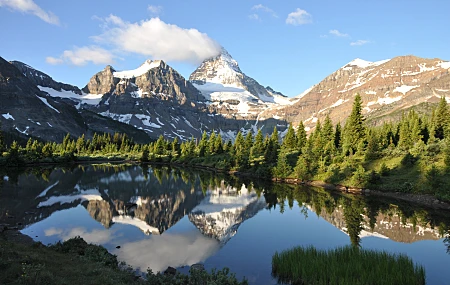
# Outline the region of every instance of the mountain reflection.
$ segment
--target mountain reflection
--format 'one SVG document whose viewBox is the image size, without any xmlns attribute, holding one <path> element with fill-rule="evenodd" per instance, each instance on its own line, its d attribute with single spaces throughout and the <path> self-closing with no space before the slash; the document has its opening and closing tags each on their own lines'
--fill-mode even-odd
<svg viewBox="0 0 450 285">
<path fill-rule="evenodd" d="M 405 203 L 385 199 L 331 193 L 321 189 L 279 184 L 262 185 L 206 172 L 194 172 L 164 167 L 151 168 L 141 168 L 137 166 L 89 166 L 70 169 L 36 170 L 18 175 L 8 175 L 15 181 L 4 181 L 0 194 L 0 223 L 14 223 L 26 226 L 23 232 L 33 236 L 38 229 L 42 230 L 39 240 L 45 243 L 81 236 L 87 241 L 103 245 L 134 268 L 144 270 L 151 268 L 155 271 L 163 271 L 169 266 L 182 266 L 205 261 L 221 249 L 236 235 L 241 224 L 265 209 L 278 209 L 282 214 L 296 202 L 306 219 L 311 211 L 348 235 L 352 244 L 357 245 L 366 237 L 376 237 L 404 243 L 410 243 L 423 240 L 435 240 L 443 238 L 448 231 L 449 213 L 425 209 Z M 445 241 L 450 249 L 449 237 Z"/>
<path fill-rule="evenodd" d="M 389 200 L 381 197 L 372 197 L 345 195 L 338 193 L 331 193 L 322 189 L 288 185 L 276 185 L 265 195 L 270 208 L 280 207 L 280 212 L 284 212 L 285 200 L 291 209 L 294 201 L 308 209 L 348 235 L 352 244 L 359 245 L 361 238 L 372 236 L 404 243 L 410 243 L 423 240 L 437 240 L 443 238 L 449 228 L 450 214 L 443 211 L 419 208 L 406 202 Z"/>
</svg>

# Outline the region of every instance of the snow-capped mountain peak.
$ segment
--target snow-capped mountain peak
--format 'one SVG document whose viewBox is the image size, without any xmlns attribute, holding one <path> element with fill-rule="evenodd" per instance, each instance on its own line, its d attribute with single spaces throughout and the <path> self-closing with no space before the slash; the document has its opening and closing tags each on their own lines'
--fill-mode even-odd
<svg viewBox="0 0 450 285">
<path fill-rule="evenodd" d="M 363 68 L 374 67 L 385 63 L 389 61 L 390 61 L 390 59 L 382 60 L 374 62 L 367 61 L 359 58 L 356 58 L 341 68 L 345 70 L 350 70 L 354 67 Z"/>
<path fill-rule="evenodd" d="M 117 78 L 127 79 L 137 77 L 142 75 L 149 71 L 149 70 L 160 66 L 162 61 L 160 60 L 156 60 L 154 61 L 150 60 L 146 60 L 143 64 L 136 69 L 116 72 L 113 73 L 113 76 Z"/>
</svg>

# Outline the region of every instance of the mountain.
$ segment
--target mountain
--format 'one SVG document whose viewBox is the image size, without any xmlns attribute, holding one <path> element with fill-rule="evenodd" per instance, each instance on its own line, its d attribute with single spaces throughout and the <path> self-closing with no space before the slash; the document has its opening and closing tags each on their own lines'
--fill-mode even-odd
<svg viewBox="0 0 450 285">
<path fill-rule="evenodd" d="M 23 63 L 15 61 L 9 62 L 0 57 L 0 95 L 1 99 L 0 110 L 3 131 L 7 133 L 9 137 L 27 139 L 31 137 L 37 138 L 47 141 L 61 141 L 68 132 L 73 136 L 80 136 L 84 134 L 88 137 L 92 136 L 94 132 L 118 132 L 125 133 L 141 142 L 146 142 L 150 139 L 145 132 L 133 129 L 126 125 L 105 118 L 101 120 L 97 114 L 84 110 L 76 110 L 73 100 L 63 100 L 49 96 L 48 90 L 52 93 L 64 94 L 65 98 L 69 97 L 82 102 L 83 96 L 81 90 L 74 86 L 54 81 L 51 77 Z"/>
<path fill-rule="evenodd" d="M 260 116 L 278 116 L 296 124 L 302 120 L 308 130 L 314 127 L 318 119 L 323 120 L 328 113 L 333 122 L 344 122 L 351 110 L 355 94 L 359 93 L 362 97 L 363 113 L 371 124 L 378 125 L 387 120 L 399 118 L 403 112 L 411 108 L 415 108 L 424 112 L 429 111 L 431 105 L 437 102 L 441 96 L 450 96 L 450 62 L 437 59 L 426 59 L 413 56 L 401 56 L 392 59 L 375 62 L 370 62 L 359 59 L 354 60 L 347 64 L 295 98 L 295 104 L 281 108 L 268 110 Z"/>
<path fill-rule="evenodd" d="M 233 109 L 224 110 L 210 103 L 198 89 L 196 84 L 187 80 L 171 67 L 161 60 L 147 60 L 135 70 L 117 71 L 109 65 L 102 71 L 94 75 L 82 90 L 86 97 L 100 99 L 94 104 L 83 104 L 90 103 L 86 99 L 80 107 L 89 110 L 103 116 L 131 125 L 148 133 L 151 137 L 156 138 L 161 135 L 174 139 L 187 140 L 193 137 L 200 137 L 203 131 L 220 133 L 224 139 L 233 139 L 239 130 L 245 133 L 251 130 L 256 131 L 262 127 L 264 133 L 270 133 L 275 126 L 279 126 L 281 131 L 286 128 L 286 123 L 275 119 L 263 121 L 258 119 L 256 115 L 251 118 L 240 118 Z M 263 87 L 258 84 L 256 86 L 267 93 Z M 227 102 L 226 104 L 234 105 L 234 102 Z M 233 67 L 238 69 L 237 64 Z"/>
<path fill-rule="evenodd" d="M 86 132 L 87 128 L 82 117 L 78 114 L 77 110 L 70 105 L 55 101 L 37 88 L 35 84 L 12 64 L 0 57 L 0 111 L 2 123 L 2 130 L 15 135 L 25 137 L 32 136 L 46 140 L 61 140 L 67 133 L 71 133 L 75 135 L 81 135 Z"/>
<path fill-rule="evenodd" d="M 228 117 L 235 117 L 239 119 L 257 119 L 260 112 L 269 108 L 276 104 L 290 104 L 290 100 L 270 89 L 266 88 L 261 85 L 254 79 L 242 72 L 236 60 L 223 48 L 221 54 L 211 58 L 207 59 L 191 74 L 189 79 L 197 89 L 199 89 L 208 102 L 207 103 L 219 113 Z"/>
<path fill-rule="evenodd" d="M 39 86 L 51 88 L 58 91 L 70 91 L 78 95 L 82 95 L 81 91 L 78 87 L 68 84 L 57 82 L 48 75 L 26 64 L 19 61 L 11 61 L 10 63 L 16 67 L 21 73 L 31 81 L 34 85 Z"/>
</svg>

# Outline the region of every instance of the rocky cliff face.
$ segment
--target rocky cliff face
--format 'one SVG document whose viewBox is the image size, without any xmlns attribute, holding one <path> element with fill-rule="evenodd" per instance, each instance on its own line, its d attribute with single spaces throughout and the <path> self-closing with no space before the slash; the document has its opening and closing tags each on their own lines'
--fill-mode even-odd
<svg viewBox="0 0 450 285">
<path fill-rule="evenodd" d="M 275 110 L 266 111 L 266 115 L 276 115 L 287 119 L 295 124 L 302 120 L 308 128 L 314 127 L 318 119 L 323 120 L 328 113 L 334 122 L 344 122 L 351 110 L 354 97 L 358 92 L 361 96 L 363 103 L 363 114 L 374 124 L 379 124 L 386 120 L 390 120 L 397 116 L 401 116 L 402 111 L 421 104 L 437 102 L 441 96 L 450 97 L 450 76 L 449 71 L 450 63 L 437 59 L 426 59 L 413 56 L 403 56 L 376 62 L 369 62 L 359 59 L 354 60 L 327 77 L 322 81 L 296 98 L 296 104 Z"/>
<path fill-rule="evenodd" d="M 11 61 L 10 63 L 14 65 L 17 69 L 35 85 L 37 86 L 48 87 L 58 91 L 62 91 L 63 90 L 67 91 L 71 91 L 76 94 L 81 95 L 81 91 L 78 87 L 68 84 L 57 82 L 48 75 L 38 70 L 37 70 L 26 64 L 18 61 Z"/>
<path fill-rule="evenodd" d="M 83 89 L 83 92 L 97 94 L 108 94 L 119 96 L 124 94 L 128 94 L 135 98 L 155 98 L 183 105 L 187 103 L 199 101 L 203 99 L 200 95 L 199 91 L 189 82 L 184 79 L 180 74 L 164 62 L 160 60 L 156 61 L 147 60 L 141 66 L 134 70 L 124 71 L 118 72 L 109 65 L 102 71 L 93 76 L 88 83 Z"/>
</svg>

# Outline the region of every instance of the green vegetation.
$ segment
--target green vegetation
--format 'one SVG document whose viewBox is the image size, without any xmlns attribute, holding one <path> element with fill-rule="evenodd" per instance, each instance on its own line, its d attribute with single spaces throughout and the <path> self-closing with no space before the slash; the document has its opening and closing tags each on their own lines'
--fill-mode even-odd
<svg viewBox="0 0 450 285">
<path fill-rule="evenodd" d="M 44 284 L 48 285 L 59 284 L 141 284 L 164 285 L 168 284 L 191 285 L 203 284 L 208 285 L 241 285 L 248 284 L 246 280 L 238 281 L 234 275 L 229 273 L 227 268 L 209 273 L 205 271 L 191 269 L 189 276 L 177 273 L 173 275 L 155 274 L 149 270 L 144 279 L 137 277 L 131 268 L 119 263 L 115 255 L 110 254 L 103 247 L 86 243 L 83 239 L 78 237 L 47 247 L 39 243 L 30 244 L 8 241 L 4 236 L 0 236 L 0 280 L 0 284 L 25 284 L 30 285 Z"/>
<path fill-rule="evenodd" d="M 424 194 L 431 194 L 444 201 L 450 201 L 450 129 L 450 112 L 447 103 L 443 97 L 431 117 L 420 115 L 413 110 L 403 115 L 398 123 L 385 123 L 379 127 L 368 126 L 361 112 L 361 97 L 356 95 L 351 114 L 342 128 L 339 122 L 335 126 L 327 115 L 323 123 L 319 120 L 308 138 L 303 123 L 299 122 L 297 132 L 291 124 L 281 142 L 277 129 L 270 135 L 263 136 L 261 129 L 255 134 L 238 132 L 234 143 L 230 141 L 224 142 L 220 134 L 213 132 L 209 136 L 205 131 L 201 138 L 180 142 L 176 139 L 170 141 L 160 136 L 157 141 L 146 144 L 136 144 L 125 135 L 95 134 L 92 139 L 81 138 L 72 138 L 68 134 L 61 143 L 43 143 L 30 139 L 26 145 L 22 146 L 15 142 L 6 147 L 0 159 L 0 166 L 19 166 L 27 164 L 48 163 L 68 163 L 76 161 L 126 160 L 139 161 L 143 163 L 160 163 L 206 167 L 226 172 L 235 171 L 266 179 L 280 179 L 319 180 L 334 184 L 387 191 Z"/>
<path fill-rule="evenodd" d="M 290 250 L 274 254 L 272 260 L 272 274 L 281 282 L 295 284 L 306 284 L 310 285 L 317 284 L 344 284 L 349 285 L 370 284 L 389 285 L 393 284 L 402 285 L 425 284 L 425 271 L 423 267 L 418 265 L 414 265 L 411 259 L 403 255 L 392 255 L 385 252 L 379 252 L 361 249 L 357 247 L 344 247 L 326 251 L 317 250 L 313 247 L 297 247 Z"/>
</svg>

